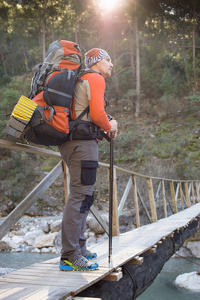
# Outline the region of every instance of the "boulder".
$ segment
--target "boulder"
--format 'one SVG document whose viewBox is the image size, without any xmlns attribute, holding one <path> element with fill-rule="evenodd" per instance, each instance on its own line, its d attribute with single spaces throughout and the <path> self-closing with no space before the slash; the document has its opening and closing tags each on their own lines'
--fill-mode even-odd
<svg viewBox="0 0 200 300">
<path fill-rule="evenodd" d="M 33 247 L 38 248 L 50 247 L 54 246 L 56 237 L 57 237 L 58 233 L 56 232 L 52 233 L 51 233 L 41 236 L 37 237 L 34 242 Z"/>
<path fill-rule="evenodd" d="M 9 251 L 17 248 L 18 247 L 11 239 L 7 237 L 3 237 L 1 241 L 0 242 L 0 251 Z"/>
<path fill-rule="evenodd" d="M 59 232 L 61 228 L 61 226 L 62 220 L 60 219 L 61 220 L 57 220 L 50 224 L 50 229 L 52 233 L 55 232 Z"/>
<path fill-rule="evenodd" d="M 102 227 L 93 216 L 89 221 L 89 227 L 93 232 L 97 234 L 101 234 L 105 232 L 105 231 Z M 108 225 L 108 216 L 104 215 L 102 215 L 102 218 L 107 225 Z"/>
<path fill-rule="evenodd" d="M 55 240 L 55 245 L 57 248 L 61 248 L 62 246 L 62 239 L 61 232 L 63 231 L 60 230 Z"/>
<path fill-rule="evenodd" d="M 200 292 L 200 274 L 199 276 L 197 272 L 192 272 L 188 273 L 182 274 L 177 277 L 175 281 L 176 286 L 180 287 L 178 288 L 183 288 L 187 290 L 189 290 L 193 292 Z"/>
<path fill-rule="evenodd" d="M 24 240 L 22 236 L 18 236 L 16 235 L 12 237 L 12 241 L 16 244 L 23 244 L 24 242 Z"/>
<path fill-rule="evenodd" d="M 44 235 L 44 233 L 42 229 L 38 229 L 40 230 L 36 230 L 30 231 L 25 233 L 24 237 L 24 241 L 29 245 L 32 246 L 34 243 L 36 238 L 40 236 Z"/>
<path fill-rule="evenodd" d="M 189 249 L 194 257 L 199 258 L 200 258 L 200 243 L 199 241 L 195 241 L 193 242 L 188 242 L 186 247 L 188 248 L 186 249 Z"/>
<path fill-rule="evenodd" d="M 43 233 L 48 233 L 50 228 L 49 229 L 49 225 L 47 221 L 46 220 L 42 220 L 41 224 L 40 222 L 40 228 L 45 232 Z"/>
<path fill-rule="evenodd" d="M 89 237 L 86 241 L 86 246 L 88 247 L 92 245 L 97 243 L 97 239 L 94 237 Z"/>
</svg>

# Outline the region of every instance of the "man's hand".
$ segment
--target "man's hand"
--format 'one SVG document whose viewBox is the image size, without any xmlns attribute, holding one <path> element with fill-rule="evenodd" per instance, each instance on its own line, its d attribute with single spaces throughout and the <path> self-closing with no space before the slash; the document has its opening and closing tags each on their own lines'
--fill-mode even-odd
<svg viewBox="0 0 200 300">
<path fill-rule="evenodd" d="M 110 120 L 111 128 L 108 134 L 110 137 L 110 133 L 112 133 L 113 137 L 113 139 L 115 139 L 117 135 L 118 128 L 118 124 L 116 120 Z"/>
</svg>

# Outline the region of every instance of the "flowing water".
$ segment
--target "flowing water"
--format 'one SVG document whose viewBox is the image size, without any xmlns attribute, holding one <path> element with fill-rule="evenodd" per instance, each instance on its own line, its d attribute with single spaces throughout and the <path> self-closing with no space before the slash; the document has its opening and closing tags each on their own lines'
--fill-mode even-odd
<svg viewBox="0 0 200 300">
<path fill-rule="evenodd" d="M 32 253 L 6 252 L 0 252 L 0 275 L 10 272 L 12 270 L 23 268 L 32 264 L 36 263 L 55 258 L 59 256 L 58 254 L 42 253 Z"/>
<path fill-rule="evenodd" d="M 182 274 L 196 271 L 200 271 L 200 259 L 189 258 L 194 262 L 192 262 L 182 258 L 171 258 L 164 266 L 162 270 L 153 283 L 144 293 L 137 298 L 137 300 L 196 300 L 200 300 L 200 293 L 195 293 L 186 291 L 182 289 L 178 289 L 174 283 L 175 280 L 178 275 Z"/>
<path fill-rule="evenodd" d="M 164 266 L 162 270 L 155 280 L 153 284 L 141 295 L 136 299 L 138 300 L 195 300 L 200 299 L 200 293 L 194 293 L 179 289 L 175 286 L 174 281 L 178 275 L 195 271 L 200 271 L 200 259 L 196 259 L 192 258 L 192 262 L 182 258 L 171 258 Z M 22 268 L 35 263 L 54 258 L 59 256 L 58 254 L 34 253 L 8 253 L 0 252 L 0 275 L 7 272 L 12 271 L 9 269 L 17 269 Z"/>
</svg>

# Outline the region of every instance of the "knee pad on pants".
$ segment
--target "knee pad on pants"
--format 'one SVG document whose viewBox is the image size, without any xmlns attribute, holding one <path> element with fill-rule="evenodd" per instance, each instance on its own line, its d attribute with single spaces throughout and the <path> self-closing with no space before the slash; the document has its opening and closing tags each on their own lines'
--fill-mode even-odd
<svg viewBox="0 0 200 300">
<path fill-rule="evenodd" d="M 94 201 L 94 195 L 90 196 L 91 195 L 86 195 L 84 200 L 82 202 L 80 209 L 80 213 L 84 214 L 85 212 L 90 210 L 90 208 L 92 205 Z"/>
</svg>

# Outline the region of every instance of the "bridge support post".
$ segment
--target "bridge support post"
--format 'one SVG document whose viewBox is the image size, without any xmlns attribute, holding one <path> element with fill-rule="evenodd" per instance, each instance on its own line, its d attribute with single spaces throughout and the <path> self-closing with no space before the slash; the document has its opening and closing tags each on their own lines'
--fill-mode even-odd
<svg viewBox="0 0 200 300">
<path fill-rule="evenodd" d="M 157 221 L 157 215 L 155 202 L 153 188 L 152 179 L 150 178 L 145 179 L 147 180 L 148 191 L 150 204 L 151 209 L 152 221 L 155 222 Z"/>
<path fill-rule="evenodd" d="M 181 201 L 181 205 L 183 211 L 184 209 L 183 198 L 182 185 L 180 180 L 179 185 L 180 195 Z"/>
<path fill-rule="evenodd" d="M 162 188 L 162 192 L 163 204 L 164 212 L 164 216 L 167 217 L 167 212 L 166 201 L 165 190 L 164 181 L 162 178 L 161 182 Z"/>
<path fill-rule="evenodd" d="M 184 184 L 185 186 L 185 190 L 187 205 L 187 207 L 190 207 L 191 205 L 189 196 L 188 183 L 189 182 L 185 182 Z"/>
<path fill-rule="evenodd" d="M 170 181 L 170 187 L 172 200 L 174 211 L 174 213 L 177 213 L 178 212 L 176 200 L 175 195 L 174 185 L 173 181 Z"/>
<path fill-rule="evenodd" d="M 136 179 L 134 175 L 132 175 L 133 190 L 134 196 L 135 209 L 136 219 L 136 226 L 139 227 L 140 227 L 140 221 L 139 210 L 138 201 L 137 190 Z"/>
<path fill-rule="evenodd" d="M 196 181 L 195 183 L 196 189 L 197 198 L 197 202 L 200 202 L 200 198 L 199 189 L 199 182 Z"/>
</svg>

